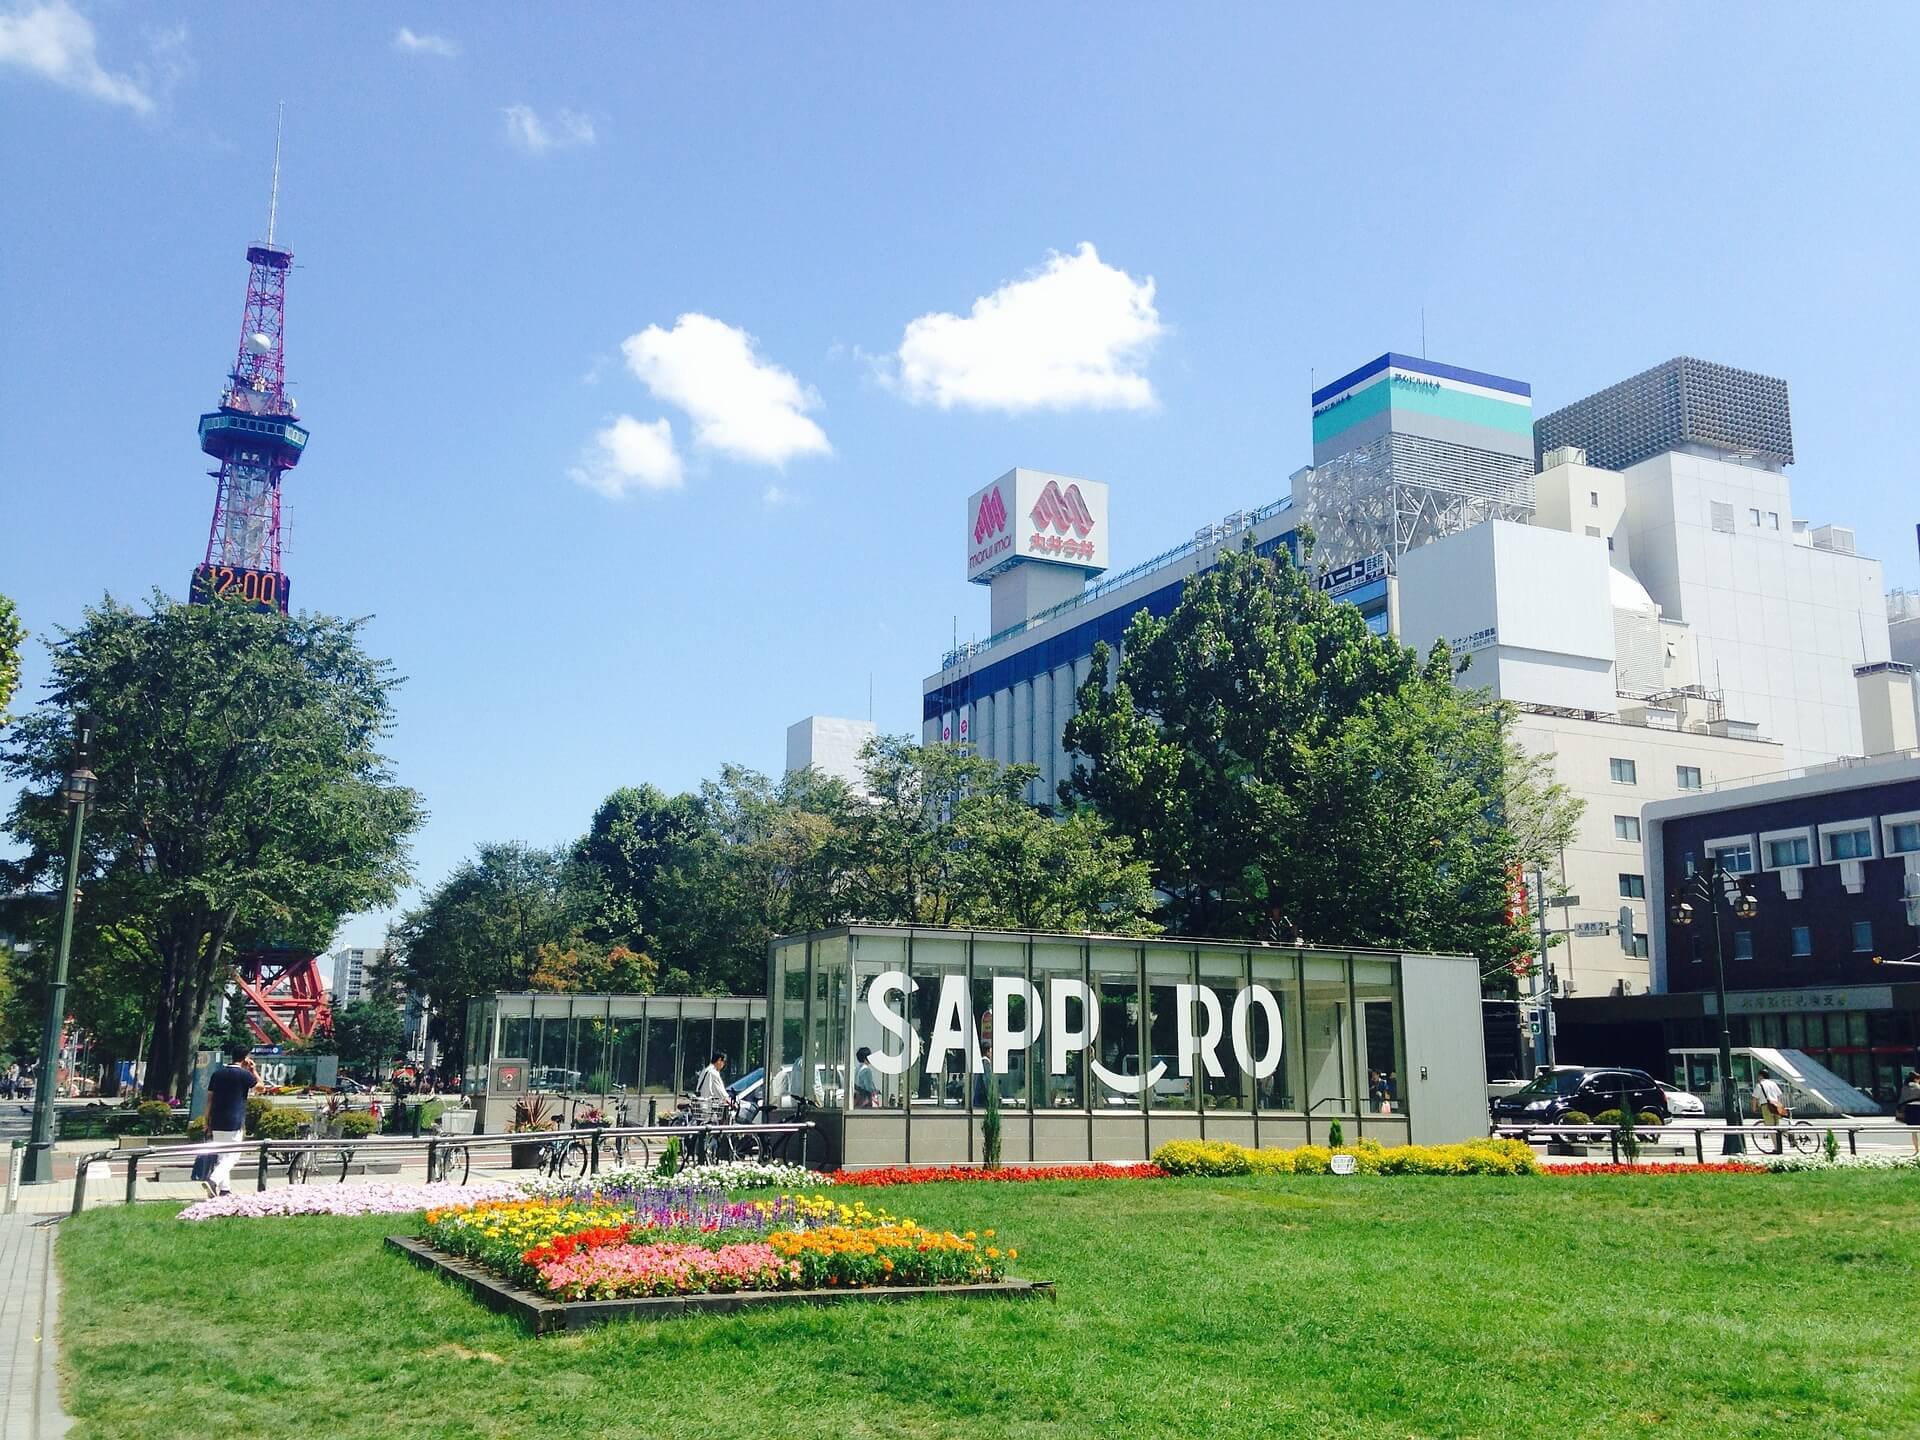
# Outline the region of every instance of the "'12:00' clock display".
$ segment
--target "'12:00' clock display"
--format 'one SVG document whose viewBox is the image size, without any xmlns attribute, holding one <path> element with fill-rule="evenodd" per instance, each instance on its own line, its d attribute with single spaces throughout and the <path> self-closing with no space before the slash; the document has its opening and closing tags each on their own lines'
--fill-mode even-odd
<svg viewBox="0 0 1920 1440">
<path fill-rule="evenodd" d="M 287 612 L 290 594 L 290 581 L 287 576 L 273 572 L 239 567 L 203 564 L 195 569 L 191 590 L 192 603 L 206 604 L 216 600 L 237 600 L 257 609 Z"/>
</svg>

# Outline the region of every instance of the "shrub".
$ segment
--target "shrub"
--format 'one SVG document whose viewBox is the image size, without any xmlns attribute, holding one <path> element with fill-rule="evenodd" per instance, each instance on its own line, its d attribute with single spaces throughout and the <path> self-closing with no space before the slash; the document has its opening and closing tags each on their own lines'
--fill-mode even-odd
<svg viewBox="0 0 1920 1440">
<path fill-rule="evenodd" d="M 111 1136 L 129 1135 L 140 1132 L 144 1129 L 144 1121 L 142 1116 L 134 1110 L 117 1110 L 105 1116 L 104 1123 L 105 1133 Z"/>
<path fill-rule="evenodd" d="M 336 1137 L 349 1139 L 362 1139 L 372 1134 L 376 1127 L 376 1121 L 369 1111 L 344 1111 L 333 1120 L 333 1129 Z"/>
<path fill-rule="evenodd" d="M 264 1096 L 251 1096 L 246 1100 L 244 1134 L 249 1138 L 261 1138 L 260 1125 L 269 1109 L 274 1108 Z"/>
<path fill-rule="evenodd" d="M 1562 1125 L 1587 1125 L 1593 1123 L 1592 1118 L 1587 1113 L 1576 1110 L 1569 1110 L 1562 1115 L 1559 1122 Z"/>
<path fill-rule="evenodd" d="M 160 1136 L 169 1133 L 173 1125 L 173 1109 L 164 1100 L 148 1100 L 138 1106 L 137 1114 L 141 1129 L 149 1136 Z"/>
<path fill-rule="evenodd" d="M 206 1141 L 208 1134 L 208 1125 L 206 1117 L 202 1115 L 194 1118 L 187 1123 L 186 1134 L 190 1140 L 199 1141 Z"/>
<path fill-rule="evenodd" d="M 295 1138 L 306 1116 L 304 1111 L 291 1107 L 268 1106 L 261 1117 L 256 1138 L 269 1140 Z"/>
<path fill-rule="evenodd" d="M 1328 1139 L 1328 1146 L 1333 1149 L 1340 1149 L 1344 1143 L 1344 1132 L 1341 1124 L 1337 1119 L 1329 1124 Z"/>
<path fill-rule="evenodd" d="M 1837 1163 L 1839 1155 L 1839 1145 L 1835 1132 L 1832 1128 L 1828 1128 L 1825 1135 L 1824 1144 L 1824 1155 L 1829 1164 Z"/>
<path fill-rule="evenodd" d="M 1161 1146 L 1152 1156 L 1153 1164 L 1175 1176 L 1228 1176 L 1281 1173 L 1327 1175 L 1334 1153 L 1352 1155 L 1358 1173 L 1386 1175 L 1531 1175 L 1541 1171 L 1530 1147 L 1520 1140 L 1477 1139 L 1453 1145 L 1387 1147 L 1365 1137 L 1351 1147 L 1302 1146 L 1292 1149 L 1250 1149 L 1222 1141 L 1173 1141 Z"/>
<path fill-rule="evenodd" d="M 1665 1123 L 1657 1113 L 1649 1110 L 1639 1112 L 1636 1123 L 1643 1127 L 1659 1127 Z"/>
<path fill-rule="evenodd" d="M 680 1168 L 682 1146 L 680 1137 L 674 1136 L 668 1139 L 657 1168 L 657 1173 L 663 1176 L 674 1176 Z"/>
<path fill-rule="evenodd" d="M 1618 1108 L 1611 1108 L 1600 1112 L 1593 1117 L 1592 1123 L 1609 1128 L 1619 1128 L 1622 1122 L 1623 1116 L 1622 1111 Z"/>
</svg>

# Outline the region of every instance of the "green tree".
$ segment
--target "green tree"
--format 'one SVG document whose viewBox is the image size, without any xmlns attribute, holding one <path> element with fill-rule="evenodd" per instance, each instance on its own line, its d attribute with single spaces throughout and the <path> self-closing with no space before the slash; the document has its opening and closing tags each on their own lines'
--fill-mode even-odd
<svg viewBox="0 0 1920 1440">
<path fill-rule="evenodd" d="M 1507 919 L 1512 877 L 1527 846 L 1568 826 L 1566 797 L 1541 794 L 1539 769 L 1513 760 L 1502 710 L 1482 694 L 1454 687 L 1451 654 L 1440 644 L 1424 661 L 1392 639 L 1370 633 L 1356 609 L 1329 599 L 1286 556 L 1272 561 L 1243 550 L 1189 583 L 1176 611 L 1163 619 L 1139 614 L 1129 626 L 1115 684 L 1107 686 L 1108 655 L 1101 646 L 1065 738 L 1077 761 L 1061 795 L 1068 806 L 1092 805 L 1117 831 L 1135 837 L 1166 900 L 1161 916 L 1176 933 L 1444 949 L 1508 961 L 1527 950 L 1526 928 Z M 1534 810 L 1536 837 L 1522 845 L 1510 823 L 1521 807 Z"/>
<path fill-rule="evenodd" d="M 97 933 L 111 926 L 129 953 L 116 985 L 136 987 L 152 1022 L 145 1090 L 149 1095 L 184 1094 L 204 1016 L 237 947 L 268 942 L 323 949 L 343 914 L 390 902 L 404 876 L 404 841 L 423 816 L 417 795 L 394 783 L 378 747 L 389 731 L 397 676 L 358 644 L 361 624 L 323 616 L 263 614 L 238 605 L 182 606 L 156 594 L 145 614 L 108 599 L 50 645 L 54 677 L 42 705 L 13 725 L 0 755 L 0 769 L 26 786 L 11 809 L 9 828 L 28 853 L 7 868 L 13 884 L 58 888 L 67 826 L 57 791 L 72 754 L 68 714 L 82 709 L 94 716 L 98 796 L 89 813 L 83 868 L 84 909 Z M 94 961 L 81 958 L 74 974 L 83 983 Z"/>
<path fill-rule="evenodd" d="M 9 705 L 18 685 L 21 672 L 21 655 L 26 633 L 18 618 L 17 610 L 13 600 L 0 594 L 0 726 L 4 726 L 9 717 Z"/>
<path fill-rule="evenodd" d="M 415 907 L 403 913 L 388 932 L 389 971 L 401 984 L 431 1000 L 434 1031 L 451 1063 L 464 1056 L 465 1015 L 469 1000 L 499 991 L 530 989 L 545 946 L 574 943 L 584 918 L 584 903 L 568 863 L 566 851 L 511 843 L 484 844 Z"/>
<path fill-rule="evenodd" d="M 335 1014 L 333 1045 L 343 1068 L 378 1080 L 389 1062 L 399 1055 L 404 1041 L 404 1020 L 398 1007 L 391 1000 L 363 999 L 353 1002 Z"/>
<path fill-rule="evenodd" d="M 572 851 L 587 909 L 587 934 L 603 943 L 655 945 L 672 931 L 677 920 L 676 903 L 686 870 L 711 831 L 699 797 L 692 795 L 669 796 L 649 784 L 615 790 L 596 810 L 587 833 Z"/>
</svg>

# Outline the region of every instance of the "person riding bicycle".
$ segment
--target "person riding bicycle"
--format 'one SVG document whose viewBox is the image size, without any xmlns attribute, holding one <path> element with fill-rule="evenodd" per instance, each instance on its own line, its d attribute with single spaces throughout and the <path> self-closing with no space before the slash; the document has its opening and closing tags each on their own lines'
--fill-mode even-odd
<svg viewBox="0 0 1920 1440">
<path fill-rule="evenodd" d="M 1778 1082 L 1767 1069 L 1761 1068 L 1752 1088 L 1751 1095 L 1763 1124 L 1779 1127 L 1788 1114 L 1784 1093 Z"/>
</svg>

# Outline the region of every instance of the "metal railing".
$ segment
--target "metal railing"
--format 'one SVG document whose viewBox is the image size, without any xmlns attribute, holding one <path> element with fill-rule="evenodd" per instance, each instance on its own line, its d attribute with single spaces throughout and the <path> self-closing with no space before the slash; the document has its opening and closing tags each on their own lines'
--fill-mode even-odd
<svg viewBox="0 0 1920 1440">
<path fill-rule="evenodd" d="M 301 1156 L 337 1155 L 343 1181 L 353 1160 L 377 1156 L 424 1156 L 428 1177 L 440 1173 L 438 1162 L 443 1151 L 543 1146 L 578 1139 L 588 1151 L 588 1174 L 599 1174 L 604 1143 L 615 1138 L 697 1141 L 704 1146 L 712 1137 L 799 1137 L 798 1165 L 807 1165 L 807 1143 L 814 1121 L 788 1123 L 661 1125 L 579 1128 L 564 1130 L 400 1137 L 261 1139 L 95 1152 L 81 1156 L 76 1166 L 71 1214 L 79 1214 L 84 1206 L 88 1173 L 94 1165 L 126 1160 L 125 1202 L 135 1203 L 141 1163 L 152 1159 L 158 1167 L 188 1167 L 202 1156 L 232 1153 L 238 1158 L 257 1157 L 256 1191 L 267 1190 L 269 1174 L 276 1168 L 285 1169 L 292 1184 Z"/>
<path fill-rule="evenodd" d="M 1803 1123 L 1791 1122 L 1778 1126 L 1756 1122 L 1730 1127 L 1721 1122 L 1689 1124 L 1674 1122 L 1658 1125 L 1635 1125 L 1632 1129 L 1638 1145 L 1656 1145 L 1669 1136 L 1691 1134 L 1696 1163 L 1706 1163 L 1705 1136 L 1741 1137 L 1743 1149 L 1722 1154 L 1747 1154 L 1745 1146 L 1762 1136 L 1780 1137 L 1780 1149 L 1769 1152 L 1753 1147 L 1757 1154 L 1783 1154 L 1786 1148 L 1785 1136 L 1795 1130 L 1818 1136 L 1823 1147 L 1826 1132 L 1845 1135 L 1848 1154 L 1858 1154 L 1858 1136 L 1862 1133 L 1907 1133 L 1907 1127 L 1888 1121 L 1845 1124 L 1812 1120 Z M 1586 1124 L 1496 1125 L 1489 1127 L 1493 1137 L 1519 1139 L 1529 1144 L 1542 1143 L 1591 1144 L 1608 1139 L 1614 1164 L 1621 1159 L 1621 1127 L 1590 1123 Z"/>
</svg>

